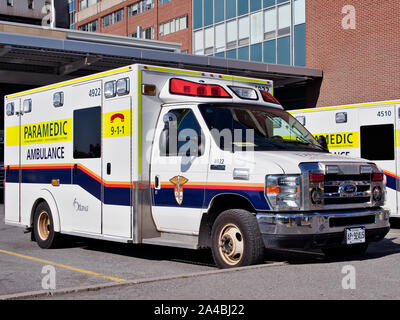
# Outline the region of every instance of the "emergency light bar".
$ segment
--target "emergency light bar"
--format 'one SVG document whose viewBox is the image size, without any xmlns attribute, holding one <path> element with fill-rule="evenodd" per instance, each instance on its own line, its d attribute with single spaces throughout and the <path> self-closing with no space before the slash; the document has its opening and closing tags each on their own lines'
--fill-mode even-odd
<svg viewBox="0 0 400 320">
<path fill-rule="evenodd" d="M 189 81 L 175 78 L 170 80 L 170 94 L 175 94 L 193 96 L 202 97 L 225 98 L 231 98 L 231 95 L 222 87 L 218 85 L 207 84 L 203 84 Z"/>
<path fill-rule="evenodd" d="M 279 101 L 275 98 L 268 92 L 263 90 L 260 90 L 260 92 L 262 96 L 264 101 L 267 102 L 273 103 L 276 104 L 281 105 Z"/>
</svg>

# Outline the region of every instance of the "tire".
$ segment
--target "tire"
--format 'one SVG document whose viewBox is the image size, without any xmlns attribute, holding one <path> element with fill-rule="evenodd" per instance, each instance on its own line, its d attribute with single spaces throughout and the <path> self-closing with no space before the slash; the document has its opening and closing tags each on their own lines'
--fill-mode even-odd
<svg viewBox="0 0 400 320">
<path fill-rule="evenodd" d="M 229 268 L 238 267 L 261 263 L 264 257 L 264 245 L 257 221 L 254 215 L 247 211 L 239 209 L 231 209 L 223 212 L 218 216 L 213 225 L 211 235 L 211 240 L 212 252 L 215 263 L 220 268 Z"/>
<path fill-rule="evenodd" d="M 323 248 L 322 251 L 326 256 L 331 257 L 352 256 L 360 255 L 364 255 L 368 248 L 368 243 L 363 243 L 361 244 L 356 244 L 344 247 L 327 248 Z"/>
<path fill-rule="evenodd" d="M 50 208 L 46 202 L 41 202 L 37 207 L 35 211 L 34 217 L 33 228 L 33 234 L 36 241 L 39 246 L 44 249 L 56 248 L 59 243 L 59 234 L 54 231 L 54 226 L 52 214 Z"/>
</svg>

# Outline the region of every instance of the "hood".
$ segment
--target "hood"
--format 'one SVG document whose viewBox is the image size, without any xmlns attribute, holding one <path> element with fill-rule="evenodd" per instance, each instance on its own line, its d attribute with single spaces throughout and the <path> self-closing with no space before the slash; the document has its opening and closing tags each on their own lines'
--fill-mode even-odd
<svg viewBox="0 0 400 320">
<path fill-rule="evenodd" d="M 274 168 L 278 167 L 286 174 L 296 174 L 301 173 L 299 166 L 300 163 L 314 162 L 333 163 L 369 163 L 371 162 L 360 158 L 353 158 L 329 153 L 309 152 L 287 151 L 268 151 L 264 152 L 258 151 L 253 153 L 254 157 L 250 162 L 247 156 L 246 161 L 248 165 L 254 165 L 257 171 L 263 171 L 271 165 L 272 163 Z M 241 151 L 234 154 L 241 159 Z"/>
</svg>

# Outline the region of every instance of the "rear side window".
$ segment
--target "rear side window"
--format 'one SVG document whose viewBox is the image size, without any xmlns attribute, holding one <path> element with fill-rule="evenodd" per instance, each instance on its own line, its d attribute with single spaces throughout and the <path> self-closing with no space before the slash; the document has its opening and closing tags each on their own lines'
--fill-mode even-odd
<svg viewBox="0 0 400 320">
<path fill-rule="evenodd" d="M 75 159 L 90 158 L 101 158 L 101 107 L 93 107 L 73 111 L 73 143 L 74 147 L 73 156 Z"/>
<path fill-rule="evenodd" d="M 361 138 L 360 136 L 361 144 L 361 157 L 370 160 L 394 160 L 394 128 L 393 124 L 387 124 L 383 125 L 360 126 L 360 130 Z"/>
</svg>

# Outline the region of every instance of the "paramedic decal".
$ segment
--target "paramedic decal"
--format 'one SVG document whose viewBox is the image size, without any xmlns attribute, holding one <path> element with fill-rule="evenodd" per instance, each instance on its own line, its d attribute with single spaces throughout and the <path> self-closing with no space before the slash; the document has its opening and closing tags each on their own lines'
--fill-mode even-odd
<svg viewBox="0 0 400 320">
<path fill-rule="evenodd" d="M 178 204 L 181 205 L 183 201 L 183 185 L 187 183 L 188 181 L 188 179 L 182 176 L 176 176 L 169 180 L 174 186 L 174 192 L 175 198 Z"/>
<path fill-rule="evenodd" d="M 325 137 L 328 145 L 329 149 L 333 149 L 338 148 L 336 149 L 345 148 L 359 148 L 359 132 L 337 132 L 335 133 L 329 133 L 315 134 L 314 136 L 317 140 L 321 135 Z"/>
<path fill-rule="evenodd" d="M 36 144 L 72 141 L 72 119 L 61 119 L 63 120 L 58 120 L 46 122 L 21 125 L 21 145 Z M 7 137 L 6 146 L 12 146 L 19 145 L 19 133 L 18 135 L 19 126 L 7 127 Z"/>
</svg>

